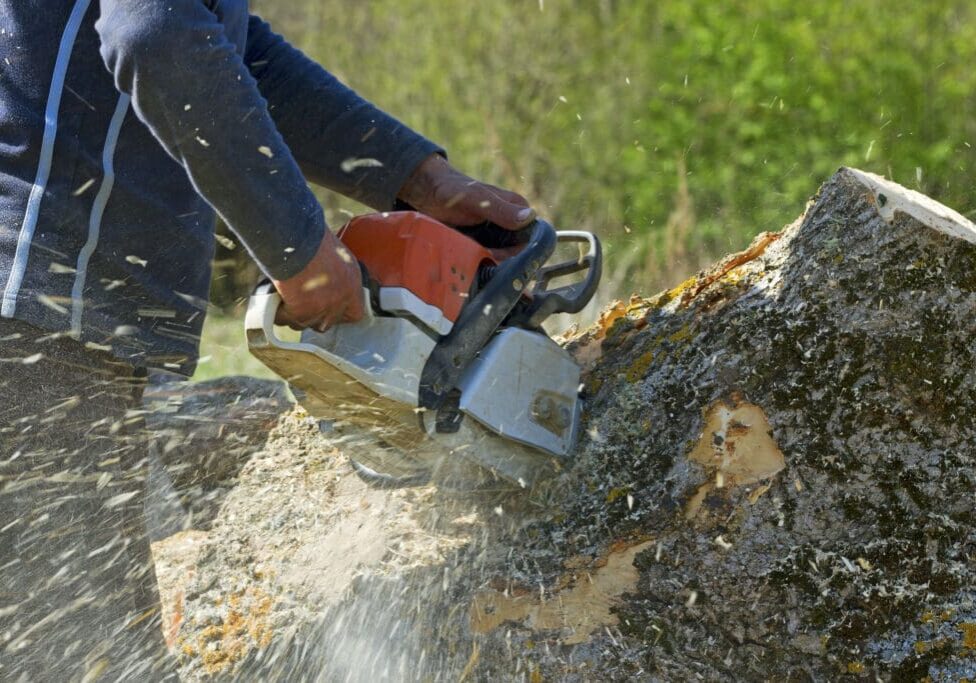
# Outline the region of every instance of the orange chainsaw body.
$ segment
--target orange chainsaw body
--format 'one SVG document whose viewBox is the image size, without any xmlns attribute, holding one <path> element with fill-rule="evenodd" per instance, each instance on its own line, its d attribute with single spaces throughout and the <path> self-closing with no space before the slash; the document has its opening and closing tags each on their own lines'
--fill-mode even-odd
<svg viewBox="0 0 976 683">
<path fill-rule="evenodd" d="M 430 217 L 411 211 L 367 215 L 354 218 L 339 231 L 338 236 L 343 243 L 365 267 L 370 277 L 382 287 L 403 287 L 425 303 L 436 307 L 451 323 L 455 322 L 472 292 L 483 264 L 497 264 L 490 251 L 472 239 Z"/>
</svg>

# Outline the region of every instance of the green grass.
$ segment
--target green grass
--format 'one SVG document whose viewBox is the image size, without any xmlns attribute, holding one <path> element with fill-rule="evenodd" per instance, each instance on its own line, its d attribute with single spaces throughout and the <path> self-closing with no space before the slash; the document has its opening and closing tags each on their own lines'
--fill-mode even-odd
<svg viewBox="0 0 976 683">
<path fill-rule="evenodd" d="M 818 2 L 679 0 L 505 0 L 433 3 L 428 0 L 298 0 L 288 3 L 254 0 L 252 7 L 301 48 L 376 103 L 445 146 L 458 167 L 478 177 L 521 191 L 558 227 L 596 230 L 605 240 L 607 259 L 604 293 L 621 297 L 671 286 L 702 265 L 745 245 L 760 231 L 778 229 L 799 215 L 810 195 L 842 164 L 885 174 L 966 214 L 976 213 L 973 179 L 976 161 L 976 5 L 969 0 L 822 0 Z M 330 196 L 323 198 L 335 226 L 344 220 L 336 210 L 349 204 Z"/>
<path fill-rule="evenodd" d="M 243 313 L 215 313 L 210 314 L 206 321 L 201 340 L 201 359 L 192 381 L 203 381 L 229 375 L 244 375 L 275 380 L 277 376 L 249 353 L 244 334 Z"/>
</svg>

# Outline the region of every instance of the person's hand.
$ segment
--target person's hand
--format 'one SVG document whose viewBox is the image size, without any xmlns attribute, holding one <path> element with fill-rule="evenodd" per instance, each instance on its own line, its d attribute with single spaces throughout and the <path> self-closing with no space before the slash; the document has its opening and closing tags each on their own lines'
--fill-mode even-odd
<svg viewBox="0 0 976 683">
<path fill-rule="evenodd" d="M 536 215 L 526 199 L 519 194 L 477 181 L 453 168 L 448 161 L 438 154 L 434 154 L 420 164 L 401 189 L 398 197 L 418 211 L 449 225 L 458 226 L 476 225 L 487 221 L 510 230 L 521 229 L 533 221 Z"/>
<path fill-rule="evenodd" d="M 295 329 L 313 328 L 321 332 L 337 322 L 356 322 L 364 317 L 364 300 L 361 272 L 357 261 L 332 233 L 326 231 L 320 247 L 307 266 L 298 274 L 286 280 L 272 280 L 282 299 L 275 323 L 286 325 Z"/>
</svg>

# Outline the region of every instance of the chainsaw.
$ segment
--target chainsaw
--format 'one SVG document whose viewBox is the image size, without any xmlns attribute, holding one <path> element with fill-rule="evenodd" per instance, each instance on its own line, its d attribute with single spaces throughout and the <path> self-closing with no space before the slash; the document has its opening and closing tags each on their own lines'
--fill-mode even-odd
<svg viewBox="0 0 976 683">
<path fill-rule="evenodd" d="M 315 418 L 353 424 L 376 435 L 379 444 L 352 458 L 355 468 L 366 480 L 383 485 L 399 486 L 424 482 L 439 472 L 479 471 L 527 488 L 567 466 L 578 436 L 581 408 L 579 393 L 580 369 L 571 356 L 545 333 L 541 323 L 556 313 L 579 313 L 595 295 L 602 269 L 600 241 L 589 232 L 557 231 L 542 219 L 515 233 L 489 224 L 470 229 L 453 228 L 412 210 L 354 217 L 337 235 L 362 266 L 366 315 L 360 322 L 336 324 L 323 333 L 305 328 L 297 342 L 280 337 L 274 321 L 281 300 L 270 282 L 259 286 L 249 300 L 245 324 L 249 351 L 290 384 L 299 402 Z M 551 263 L 558 244 L 575 243 L 576 253 L 568 260 Z M 507 258 L 496 257 L 499 247 L 518 252 Z M 554 280 L 569 277 L 573 282 L 554 287 Z"/>
</svg>

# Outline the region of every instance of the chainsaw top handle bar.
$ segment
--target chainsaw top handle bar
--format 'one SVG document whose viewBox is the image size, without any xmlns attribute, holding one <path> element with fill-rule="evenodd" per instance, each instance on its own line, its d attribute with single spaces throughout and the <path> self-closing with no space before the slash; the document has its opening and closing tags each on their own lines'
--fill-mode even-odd
<svg viewBox="0 0 976 683">
<path fill-rule="evenodd" d="M 557 263 L 544 265 L 535 272 L 535 284 L 529 297 L 523 298 L 506 322 L 510 325 L 532 328 L 540 326 L 551 315 L 562 313 L 578 313 L 590 302 L 597 291 L 602 273 L 602 249 L 599 239 L 591 233 L 580 231 L 560 231 L 556 233 L 558 243 L 576 243 L 587 246 L 585 252 L 581 250 L 579 256 Z M 550 285 L 554 279 L 586 271 L 586 275 L 581 281 L 549 289 Z"/>
<path fill-rule="evenodd" d="M 421 375 L 418 406 L 432 410 L 440 408 L 459 381 L 463 373 L 517 305 L 526 289 L 555 250 L 558 237 L 553 227 L 543 220 L 537 220 L 524 229 L 529 238 L 519 253 L 496 265 L 491 277 L 477 292 L 462 310 L 450 332 L 440 339 L 430 356 Z"/>
</svg>

